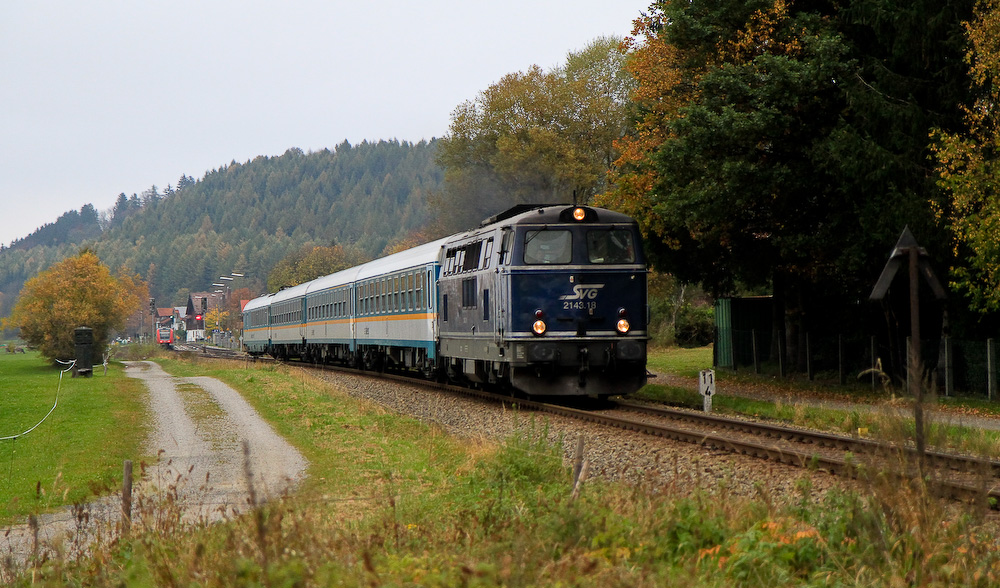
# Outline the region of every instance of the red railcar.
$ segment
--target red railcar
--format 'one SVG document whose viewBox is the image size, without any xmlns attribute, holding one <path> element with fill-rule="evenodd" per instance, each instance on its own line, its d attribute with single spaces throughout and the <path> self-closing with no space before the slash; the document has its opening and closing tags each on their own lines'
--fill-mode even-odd
<svg viewBox="0 0 1000 588">
<path fill-rule="evenodd" d="M 174 339 L 174 334 L 173 329 L 166 327 L 159 327 L 156 331 L 156 339 L 157 343 L 168 347 L 172 346 Z"/>
</svg>

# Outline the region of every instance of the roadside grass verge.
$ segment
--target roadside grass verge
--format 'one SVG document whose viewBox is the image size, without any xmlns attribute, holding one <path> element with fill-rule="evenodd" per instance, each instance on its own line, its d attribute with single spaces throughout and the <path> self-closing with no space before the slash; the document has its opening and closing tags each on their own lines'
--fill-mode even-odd
<svg viewBox="0 0 1000 588">
<path fill-rule="evenodd" d="M 0 354 L 0 437 L 18 436 L 0 443 L 0 523 L 6 524 L 20 517 L 83 501 L 121 485 L 123 459 L 140 459 L 147 434 L 148 415 L 145 401 L 146 393 L 141 383 L 125 376 L 120 366 L 115 366 L 105 375 L 102 368 L 95 368 L 93 378 L 72 378 L 69 372 L 63 374 L 60 385 L 60 368 L 53 366 L 35 352 L 23 354 Z M 18 437 L 43 419 L 54 405 L 54 409 L 49 417 L 30 433 Z"/>
<path fill-rule="evenodd" d="M 700 488 L 688 473 L 665 485 L 619 485 L 589 479 L 576 499 L 571 496 L 572 477 L 559 448 L 548 441 L 545 421 L 525 416 L 517 433 L 504 442 L 456 439 L 431 426 L 352 398 L 298 369 L 165 361 L 165 369 L 177 375 L 212 375 L 230 383 L 310 460 L 310 478 L 299 492 L 216 526 L 186 523 L 170 500 L 144 502 L 130 537 L 109 536 L 85 558 L 53 558 L 33 564 L 13 585 L 168 586 L 638 586 L 768 586 L 995 585 L 1000 579 L 1000 556 L 995 531 L 974 507 L 943 508 L 920 484 L 884 484 L 877 476 L 858 493 L 832 491 L 821 497 L 813 491 L 806 471 L 792 496 L 733 497 L 725 486 Z"/>
</svg>

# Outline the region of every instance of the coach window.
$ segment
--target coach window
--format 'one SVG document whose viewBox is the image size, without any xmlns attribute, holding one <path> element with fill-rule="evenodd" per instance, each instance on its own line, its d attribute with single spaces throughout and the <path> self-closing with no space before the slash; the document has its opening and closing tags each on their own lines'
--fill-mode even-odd
<svg viewBox="0 0 1000 588">
<path fill-rule="evenodd" d="M 422 310 L 423 296 L 423 276 L 422 272 L 417 272 L 414 277 L 415 277 L 415 310 Z"/>
<path fill-rule="evenodd" d="M 568 264 L 572 259 L 572 236 L 569 230 L 535 230 L 525 232 L 524 253 L 524 263 L 531 265 L 554 264 Z"/>
<path fill-rule="evenodd" d="M 402 310 L 401 299 L 401 291 L 400 276 L 393 277 L 394 289 L 394 311 L 398 311 Z"/>
</svg>

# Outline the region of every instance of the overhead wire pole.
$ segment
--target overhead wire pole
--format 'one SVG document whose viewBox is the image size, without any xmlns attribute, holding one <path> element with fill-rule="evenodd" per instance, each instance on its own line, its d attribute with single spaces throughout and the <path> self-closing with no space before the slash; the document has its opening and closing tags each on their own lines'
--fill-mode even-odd
<svg viewBox="0 0 1000 588">
<path fill-rule="evenodd" d="M 222 302 L 221 306 L 217 300 L 216 311 L 221 312 L 228 304 L 232 291 L 231 282 L 236 278 L 243 278 L 246 273 L 233 271 L 227 276 L 220 276 L 217 281 L 212 284 L 213 287 L 223 288 L 222 289 L 213 291 L 212 295 L 221 294 Z"/>
</svg>

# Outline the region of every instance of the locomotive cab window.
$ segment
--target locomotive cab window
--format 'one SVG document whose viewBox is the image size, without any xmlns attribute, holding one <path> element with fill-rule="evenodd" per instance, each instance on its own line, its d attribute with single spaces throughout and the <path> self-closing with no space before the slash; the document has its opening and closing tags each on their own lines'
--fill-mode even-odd
<svg viewBox="0 0 1000 588">
<path fill-rule="evenodd" d="M 625 229 L 613 229 L 609 230 L 588 230 L 586 237 L 589 263 L 600 264 L 635 263 L 635 250 L 632 232 Z"/>
<path fill-rule="evenodd" d="M 525 232 L 524 253 L 524 263 L 530 265 L 555 264 L 569 264 L 572 259 L 572 236 L 569 230 L 535 230 Z"/>
</svg>

